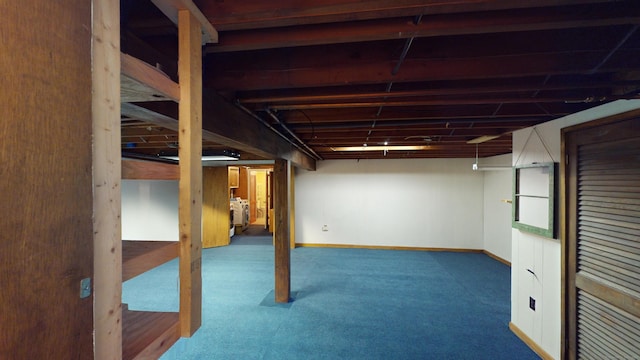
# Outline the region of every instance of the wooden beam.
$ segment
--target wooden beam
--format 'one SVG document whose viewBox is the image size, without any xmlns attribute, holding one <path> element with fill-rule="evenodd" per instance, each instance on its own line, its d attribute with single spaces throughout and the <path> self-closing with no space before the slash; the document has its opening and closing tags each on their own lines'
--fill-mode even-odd
<svg viewBox="0 0 640 360">
<path fill-rule="evenodd" d="M 134 119 L 143 121 L 175 131 L 179 131 L 179 126 L 177 118 L 177 112 L 171 116 L 168 116 L 135 104 L 125 103 L 121 103 L 121 115 Z"/>
<path fill-rule="evenodd" d="M 510 1 L 476 0 L 463 1 L 457 0 L 384 0 L 339 2 L 323 0 L 312 0 L 301 3 L 287 1 L 279 2 L 249 1 L 235 2 L 211 1 L 201 2 L 202 11 L 211 22 L 221 31 L 268 28 L 323 23 L 362 20 L 397 17 L 410 17 L 422 14 L 433 14 L 465 12 L 481 12 L 518 8 L 554 7 L 558 6 L 616 2 L 616 0 L 523 0 L 516 2 Z"/>
<path fill-rule="evenodd" d="M 315 160 L 298 149 L 256 120 L 211 91 L 205 91 L 204 96 L 203 121 L 204 137 L 208 140 L 261 156 L 268 159 L 275 159 L 280 158 L 292 161 L 295 165 L 308 170 L 315 170 Z"/>
<path fill-rule="evenodd" d="M 179 262 L 180 284 L 180 331 L 182 337 L 190 337 L 201 325 L 202 304 L 201 243 L 202 183 L 202 168 L 201 164 L 202 148 L 202 72 L 201 35 L 199 25 L 192 13 L 186 10 L 179 10 L 179 68 L 180 90 L 179 119 L 179 165 L 180 169 L 179 192 L 179 226 L 180 258 Z"/>
<path fill-rule="evenodd" d="M 495 12 L 484 12 L 481 17 L 476 13 L 432 14 L 424 16 L 419 24 L 415 24 L 406 17 L 306 25 L 294 27 L 269 28 L 258 31 L 252 30 L 226 31 L 218 44 L 206 47 L 205 53 L 241 51 L 289 47 L 400 39 L 415 37 L 428 37 L 540 30 L 597 27 L 633 24 L 640 22 L 640 9 L 628 2 L 614 7 L 609 4 L 601 4 L 585 6 L 504 10 Z"/>
<path fill-rule="evenodd" d="M 498 55 L 493 56 L 447 59 L 423 58 L 417 59 L 407 58 L 403 64 L 400 72 L 395 75 L 390 74 L 396 61 L 386 60 L 373 61 L 364 64 L 346 60 L 342 61 L 337 59 L 329 66 L 289 67 L 278 69 L 245 69 L 240 73 L 234 69 L 212 68 L 207 80 L 206 86 L 218 89 L 251 90 L 282 89 L 301 87 L 339 86 L 361 84 L 447 80 L 494 79 L 513 77 L 538 76 L 570 74 L 579 74 L 587 72 L 601 59 L 607 54 L 605 50 L 583 51 L 580 58 L 573 53 Z M 610 71 L 625 70 L 619 66 L 609 67 L 601 71 Z M 620 56 L 625 56 L 623 50 L 619 50 Z M 224 61 L 233 62 L 230 57 Z M 298 61 L 305 57 L 300 55 Z"/>
<path fill-rule="evenodd" d="M 95 359 L 116 359 L 122 357 L 122 310 L 121 306 L 122 276 L 121 200 L 120 107 L 120 76 L 121 72 L 120 43 L 120 10 L 118 2 L 106 0 L 93 0 L 92 77 L 93 158 L 94 208 L 93 212 L 94 224 L 94 240 L 95 296 L 94 300 L 95 336 Z"/>
<path fill-rule="evenodd" d="M 423 88 L 411 90 L 403 90 L 386 92 L 382 91 L 356 92 L 352 91 L 316 94 L 311 91 L 307 94 L 301 94 L 304 90 L 297 89 L 293 92 L 289 91 L 278 95 L 240 97 L 239 102 L 243 104 L 256 104 L 265 103 L 269 104 L 282 103 L 306 103 L 354 100 L 403 98 L 450 95 L 476 95 L 480 94 L 547 91 L 561 90 L 592 89 L 633 86 L 637 85 L 638 81 L 616 81 L 584 83 L 570 82 L 558 84 L 541 84 L 527 83 L 523 81 L 518 84 L 498 86 L 480 86 Z"/>
<path fill-rule="evenodd" d="M 203 131 L 202 136 L 204 140 L 209 141 L 238 150 L 254 154 L 267 159 L 283 158 L 291 161 L 297 166 L 309 170 L 315 170 L 316 163 L 313 159 L 260 123 L 254 118 L 248 115 L 213 92 L 205 90 L 203 94 Z M 175 104 L 157 102 L 145 104 L 145 107 L 132 104 L 122 104 L 122 114 L 134 118 L 173 130 L 178 131 Z"/>
<path fill-rule="evenodd" d="M 121 68 L 121 102 L 167 101 L 168 100 L 179 101 L 180 96 L 180 92 L 178 84 L 171 80 L 168 76 L 149 64 L 126 54 L 120 54 Z"/>
<path fill-rule="evenodd" d="M 290 238 L 289 215 L 290 204 L 289 201 L 289 180 L 290 164 L 287 160 L 275 159 L 273 176 L 274 186 L 274 216 L 275 230 L 274 234 L 275 250 L 275 301 L 281 303 L 286 303 L 290 301 Z"/>
<path fill-rule="evenodd" d="M 199 25 L 201 29 L 201 39 L 202 43 L 214 43 L 218 42 L 218 34 L 216 30 L 206 17 L 202 13 L 194 3 L 190 0 L 151 0 L 174 24 L 179 24 L 179 11 L 187 11 L 192 14 L 195 20 Z"/>
<path fill-rule="evenodd" d="M 497 98 L 488 98 L 460 97 L 454 99 L 450 98 L 434 100 L 417 100 L 361 102 L 325 103 L 278 104 L 269 106 L 270 110 L 299 110 L 322 109 L 359 108 L 363 107 L 368 108 L 391 107 L 405 107 L 453 105 L 504 104 L 529 104 L 578 102 L 588 102 L 584 97 L 578 98 L 565 97 L 551 98 L 531 98 L 517 97 L 509 98 L 505 97 Z M 622 99 L 634 99 L 638 96 L 634 94 L 630 96 L 612 96 L 600 101 L 600 102 L 617 100 Z"/>
<path fill-rule="evenodd" d="M 155 241 L 123 240 L 122 243 L 123 254 L 122 259 L 122 281 L 124 282 L 178 257 L 179 245 L 177 241 Z M 136 327 L 134 325 L 129 327 Z"/>
</svg>

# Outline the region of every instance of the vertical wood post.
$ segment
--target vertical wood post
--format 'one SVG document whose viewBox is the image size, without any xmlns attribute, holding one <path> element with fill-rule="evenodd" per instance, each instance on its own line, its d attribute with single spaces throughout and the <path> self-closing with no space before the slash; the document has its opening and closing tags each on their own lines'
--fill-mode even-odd
<svg viewBox="0 0 640 360">
<path fill-rule="evenodd" d="M 180 320 L 181 336 L 189 337 L 201 326 L 202 300 L 201 253 L 202 239 L 201 215 L 202 211 L 202 166 L 201 162 L 202 148 L 202 58 L 200 25 L 192 14 L 187 10 L 180 10 L 178 16 L 179 42 L 179 74 L 180 92 L 179 115 L 179 165 L 180 169 L 179 192 L 179 212 L 180 256 L 179 266 L 180 278 Z"/>
<path fill-rule="evenodd" d="M 290 210 L 289 214 L 290 230 L 290 248 L 295 250 L 295 170 L 293 166 L 289 170 L 290 175 L 289 177 L 290 181 L 289 186 L 289 198 Z"/>
<path fill-rule="evenodd" d="M 94 335 L 95 339 L 94 359 L 120 359 L 122 355 L 122 311 L 121 304 L 122 282 L 122 267 L 121 210 L 121 171 L 120 84 L 120 13 L 119 2 L 104 0 L 93 0 L 92 59 L 92 93 L 93 145 L 93 217 L 94 239 Z"/>
<path fill-rule="evenodd" d="M 275 301 L 281 303 L 287 303 L 290 299 L 290 254 L 289 199 L 289 178 L 290 164 L 288 160 L 275 159 L 274 170 L 274 216 L 275 230 L 274 234 L 275 248 Z"/>
</svg>

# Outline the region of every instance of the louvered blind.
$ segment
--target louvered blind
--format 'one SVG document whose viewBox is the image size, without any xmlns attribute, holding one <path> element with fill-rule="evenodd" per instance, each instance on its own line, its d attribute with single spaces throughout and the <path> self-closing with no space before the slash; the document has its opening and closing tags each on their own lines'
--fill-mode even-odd
<svg viewBox="0 0 640 360">
<path fill-rule="evenodd" d="M 578 148 L 578 180 L 577 217 L 578 223 L 577 246 L 577 272 L 581 277 L 640 299 L 640 138 L 612 143 L 583 145 Z M 614 306 L 583 290 L 578 290 L 578 357 L 586 359 L 640 359 L 640 318 Z"/>
<path fill-rule="evenodd" d="M 578 354 L 580 359 L 640 359 L 640 319 L 581 290 L 578 293 L 578 321 L 579 325 Z"/>
</svg>

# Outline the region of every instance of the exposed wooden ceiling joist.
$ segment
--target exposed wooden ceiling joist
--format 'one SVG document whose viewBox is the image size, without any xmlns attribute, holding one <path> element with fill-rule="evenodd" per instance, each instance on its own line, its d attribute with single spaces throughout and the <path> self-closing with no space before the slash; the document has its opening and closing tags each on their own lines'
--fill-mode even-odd
<svg viewBox="0 0 640 360">
<path fill-rule="evenodd" d="M 345 23 L 338 26 L 328 23 L 301 26 L 225 32 L 218 44 L 206 46 L 205 53 L 212 53 L 256 50 L 263 49 L 345 43 L 427 37 L 531 31 L 597 27 L 636 24 L 640 21 L 640 7 L 629 4 L 621 4 L 614 6 L 610 4 L 599 4 L 591 7 L 556 7 L 551 11 L 547 8 L 521 9 L 513 9 L 490 13 L 480 17 L 472 13 L 437 14 L 424 15 L 418 24 L 414 23 L 410 17 L 379 19 Z"/>
<path fill-rule="evenodd" d="M 309 0 L 305 2 L 248 0 L 242 2 L 193 0 L 207 19 L 219 32 L 220 44 L 205 46 L 203 82 L 208 92 L 222 96 L 208 104 L 203 123 L 220 120 L 221 112 L 240 112 L 263 128 L 280 131 L 279 139 L 299 139 L 324 159 L 475 157 L 476 146 L 466 142 L 485 135 L 502 136 L 479 145 L 479 157 L 510 153 L 510 132 L 616 100 L 637 98 L 640 93 L 640 13 L 637 0 L 380 0 Z M 159 63 L 175 80 L 175 64 L 166 60 L 175 58 L 176 30 L 163 14 L 142 2 L 126 0 L 124 8 L 130 11 L 123 17 L 127 49 L 151 64 Z M 237 134 L 247 123 L 230 121 L 210 133 L 207 146 L 230 146 L 263 157 L 287 153 L 291 147 L 304 154 L 305 145 L 279 147 L 262 140 L 262 132 L 250 130 L 240 139 Z M 157 101 L 143 110 L 132 108 L 123 121 L 123 142 L 147 152 L 173 138 L 172 134 L 145 132 L 144 112 L 162 105 Z M 432 145 L 428 150 L 396 152 L 343 152 L 331 150 L 343 146 L 379 145 L 385 142 L 401 145 Z M 155 124 L 167 123 L 164 118 L 155 116 Z M 171 112 L 157 112 L 171 117 Z"/>
<path fill-rule="evenodd" d="M 327 0 L 312 0 L 296 3 L 289 3 L 285 6 L 259 0 L 237 2 L 197 1 L 198 5 L 207 18 L 221 31 L 252 29 L 259 29 L 276 27 L 364 20 L 395 17 L 412 16 L 423 14 L 435 14 L 501 10 L 517 8 L 522 9 L 553 6 L 573 5 L 577 4 L 612 3 L 616 0 L 522 0 L 516 1 L 500 0 L 377 0 L 364 2 L 355 0 L 338 2 Z"/>
</svg>

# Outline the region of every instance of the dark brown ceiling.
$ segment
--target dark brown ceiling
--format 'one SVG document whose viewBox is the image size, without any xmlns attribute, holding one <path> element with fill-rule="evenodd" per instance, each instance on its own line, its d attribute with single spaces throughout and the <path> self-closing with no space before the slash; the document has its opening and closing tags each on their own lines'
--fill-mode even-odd
<svg viewBox="0 0 640 360">
<path fill-rule="evenodd" d="M 481 157 L 511 153 L 511 133 L 515 130 L 554 119 L 615 100 L 637 98 L 640 85 L 640 7 L 639 1 L 551 0 L 490 1 L 476 0 L 317 0 L 295 1 L 284 0 L 194 1 L 219 33 L 219 43 L 204 45 L 203 84 L 236 106 L 262 119 L 317 159 L 405 158 L 475 157 L 476 145 L 466 143 L 481 136 L 500 136 L 477 146 Z M 147 0 L 122 0 L 122 50 L 155 65 L 159 64 L 169 76 L 176 78 L 177 28 Z M 122 119 L 123 147 L 126 151 L 152 154 L 177 146 L 176 132 L 127 116 Z M 403 145 L 428 146 L 423 150 L 346 152 L 335 149 L 348 146 L 378 146 L 386 143 L 390 146 Z M 205 140 L 203 148 L 217 148 L 215 142 Z"/>
</svg>

